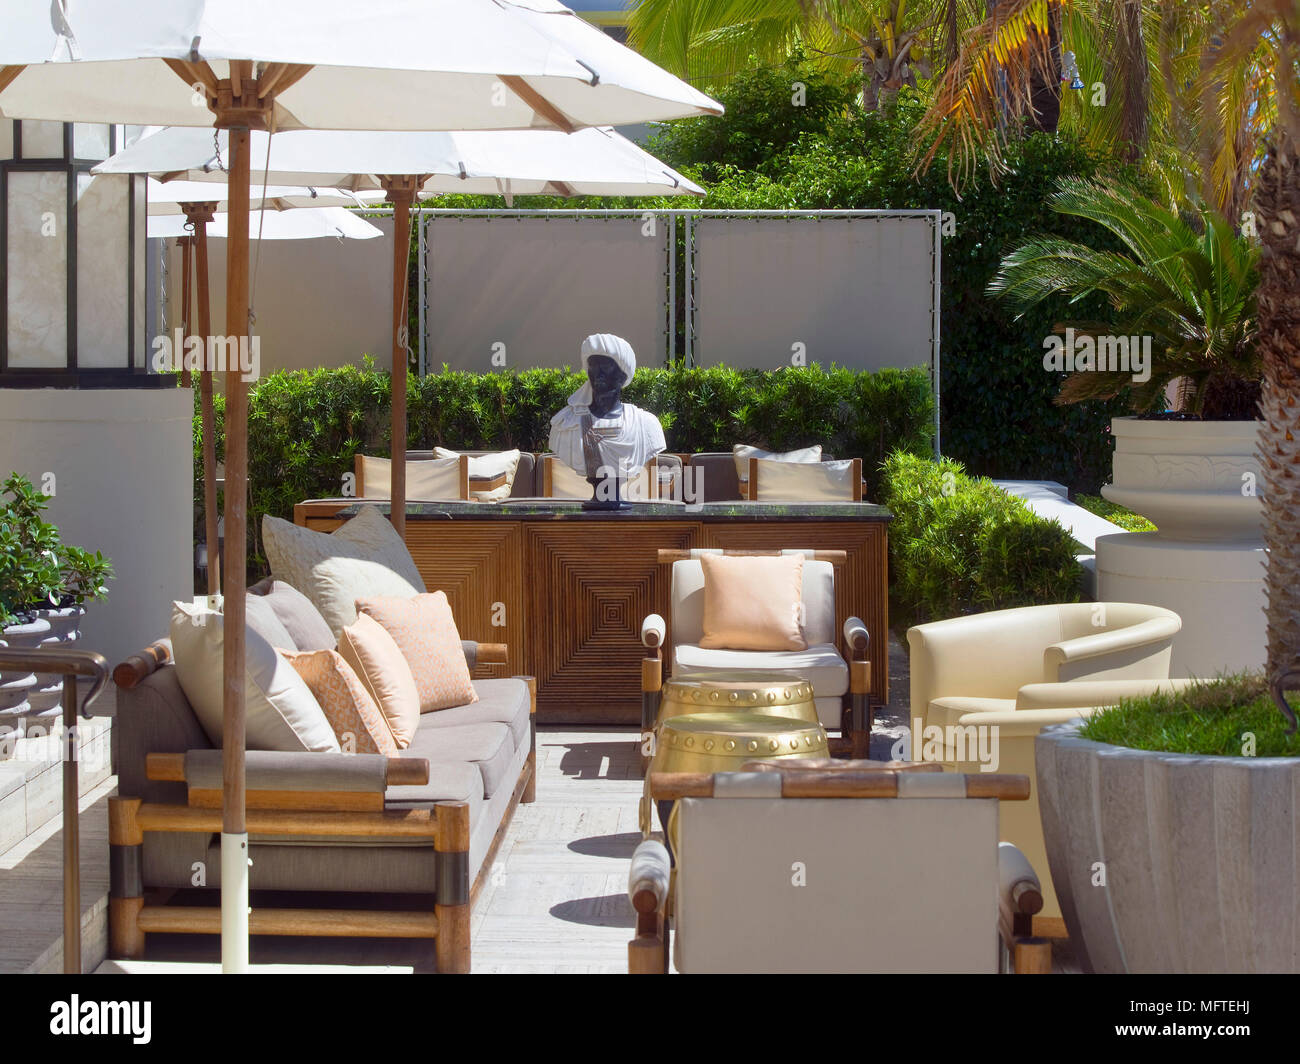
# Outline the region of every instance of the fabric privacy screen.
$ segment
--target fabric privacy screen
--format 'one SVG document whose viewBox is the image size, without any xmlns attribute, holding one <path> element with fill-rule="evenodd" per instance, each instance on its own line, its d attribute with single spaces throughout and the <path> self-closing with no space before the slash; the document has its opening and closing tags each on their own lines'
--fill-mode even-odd
<svg viewBox="0 0 1300 1064">
<path fill-rule="evenodd" d="M 765 369 L 816 363 L 828 368 L 831 363 L 857 370 L 933 365 L 938 325 L 936 318 L 938 211 L 914 213 L 807 217 L 702 216 L 694 221 L 694 363 Z"/>
<path fill-rule="evenodd" d="M 665 218 L 634 215 L 582 217 L 565 216 L 543 217 L 430 215 L 426 230 L 427 368 L 437 373 L 445 362 L 452 369 L 478 372 L 536 367 L 579 366 L 582 338 L 597 332 L 613 332 L 631 342 L 640 366 L 663 366 L 667 348 L 667 264 L 669 227 Z"/>
</svg>

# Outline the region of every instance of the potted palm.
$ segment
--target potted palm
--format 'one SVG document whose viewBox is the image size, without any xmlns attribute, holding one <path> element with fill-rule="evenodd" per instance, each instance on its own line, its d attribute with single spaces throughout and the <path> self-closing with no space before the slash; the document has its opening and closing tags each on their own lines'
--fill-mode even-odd
<svg viewBox="0 0 1300 1064">
<path fill-rule="evenodd" d="M 25 648 L 77 640 L 86 602 L 106 597 L 105 581 L 113 575 L 111 565 L 101 554 L 62 544 L 57 526 L 42 519 L 49 500 L 27 479 L 14 472 L 0 486 L 4 498 L 0 508 L 0 626 L 0 643 L 13 648 Z M 1 674 L 0 679 L 0 724 L 12 726 L 23 718 L 58 712 L 63 684 L 57 675 Z"/>
</svg>

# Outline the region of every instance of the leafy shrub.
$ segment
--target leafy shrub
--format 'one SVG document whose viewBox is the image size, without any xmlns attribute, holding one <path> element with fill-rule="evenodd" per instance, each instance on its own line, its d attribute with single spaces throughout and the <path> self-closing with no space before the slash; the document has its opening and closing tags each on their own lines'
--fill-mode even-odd
<svg viewBox="0 0 1300 1064">
<path fill-rule="evenodd" d="M 738 442 L 782 451 L 819 443 L 835 457 L 862 457 L 869 498 L 880 494 L 879 467 L 889 450 L 931 455 L 933 448 L 933 395 L 924 370 L 884 370 L 874 373 L 814 367 L 762 371 L 719 367 L 675 370 L 641 369 L 624 390 L 624 399 L 656 414 L 663 424 L 669 452 L 728 451 Z M 256 573 L 265 564 L 257 544 L 262 514 L 292 519 L 293 505 L 305 499 L 338 496 L 356 453 L 391 455 L 390 374 L 369 367 L 279 372 L 260 380 L 249 395 L 250 563 Z M 551 418 L 584 379 L 566 368 L 484 374 L 450 371 L 408 380 L 408 448 L 546 450 Z M 202 502 L 202 454 L 196 391 L 194 456 L 197 507 Z M 218 460 L 224 455 L 224 400 L 216 398 Z"/>
<path fill-rule="evenodd" d="M 1035 515 L 1022 501 L 1001 491 L 987 479 L 969 477 L 961 463 L 947 458 L 937 462 L 912 454 L 894 452 L 884 462 L 882 502 L 895 516 L 890 528 L 891 612 L 895 627 L 902 629 L 917 623 L 988 610 L 1078 600 L 1080 596 L 1080 572 L 1071 535 L 1057 523 Z"/>
<path fill-rule="evenodd" d="M 1073 500 L 1076 504 L 1092 513 L 1109 521 L 1130 532 L 1148 532 L 1157 530 L 1156 525 L 1146 518 L 1099 495 L 1077 494 Z"/>
</svg>

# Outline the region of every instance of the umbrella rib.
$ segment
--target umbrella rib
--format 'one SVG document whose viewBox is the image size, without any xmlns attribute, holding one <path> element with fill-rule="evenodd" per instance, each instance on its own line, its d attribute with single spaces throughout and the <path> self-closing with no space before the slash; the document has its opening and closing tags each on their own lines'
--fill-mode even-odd
<svg viewBox="0 0 1300 1064">
<path fill-rule="evenodd" d="M 6 88 L 24 71 L 25 66 L 18 65 L 0 67 L 0 93 Z"/>
<path fill-rule="evenodd" d="M 258 98 L 263 99 L 274 92 L 277 96 L 292 86 L 313 69 L 311 64 L 270 64 L 263 73 L 258 85 Z"/>
<path fill-rule="evenodd" d="M 218 80 L 208 64 L 204 62 L 195 63 L 190 61 L 167 58 L 163 60 L 169 68 L 190 86 L 201 84 L 211 96 L 216 96 L 218 85 Z"/>
<path fill-rule="evenodd" d="M 574 132 L 577 127 L 556 107 L 540 93 L 527 83 L 522 77 L 506 75 L 499 79 L 536 112 L 556 128 L 568 133 Z"/>
</svg>

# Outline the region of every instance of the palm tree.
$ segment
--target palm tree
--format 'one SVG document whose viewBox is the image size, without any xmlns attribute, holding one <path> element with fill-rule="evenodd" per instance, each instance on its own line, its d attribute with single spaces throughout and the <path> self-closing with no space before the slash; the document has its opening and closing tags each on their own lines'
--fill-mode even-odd
<svg viewBox="0 0 1300 1064">
<path fill-rule="evenodd" d="M 1255 335 L 1258 246 L 1235 231 L 1217 212 L 1204 208 L 1192 218 L 1166 207 L 1115 181 L 1064 178 L 1049 202 L 1055 212 L 1096 222 L 1118 238 L 1125 251 L 1109 251 L 1054 237 L 1034 238 L 1007 255 L 987 289 L 990 295 L 1005 297 L 1021 314 L 1053 295 L 1065 294 L 1075 303 L 1099 291 L 1107 296 L 1114 314 L 1112 321 L 1069 321 L 1077 335 L 1151 336 L 1153 353 L 1149 379 L 1135 384 L 1131 372 L 1078 371 L 1066 379 L 1058 403 L 1108 399 L 1127 391 L 1134 410 L 1147 411 L 1163 401 L 1169 383 L 1182 378 L 1186 403 L 1195 413 L 1216 416 L 1253 413 L 1260 370 Z M 1238 396 L 1246 392 L 1245 411 Z"/>
<path fill-rule="evenodd" d="M 830 72 L 854 73 L 861 78 L 864 109 L 875 110 L 886 96 L 905 85 L 914 87 L 931 76 L 932 57 L 936 49 L 955 56 L 960 25 L 970 18 L 971 0 L 676 0 L 642 0 L 633 10 L 629 22 L 629 42 L 653 61 L 705 88 L 716 86 L 754 63 L 779 64 L 796 49 Z"/>
</svg>

